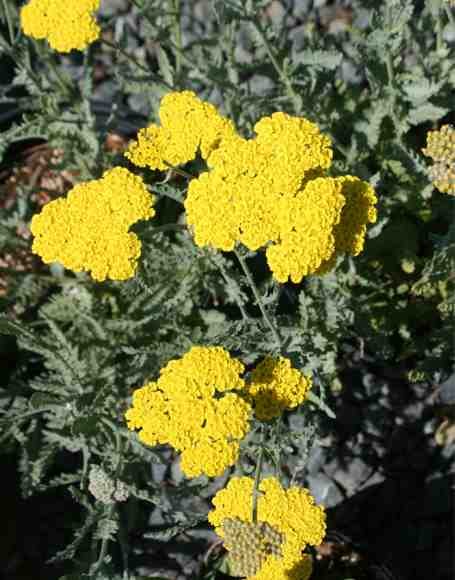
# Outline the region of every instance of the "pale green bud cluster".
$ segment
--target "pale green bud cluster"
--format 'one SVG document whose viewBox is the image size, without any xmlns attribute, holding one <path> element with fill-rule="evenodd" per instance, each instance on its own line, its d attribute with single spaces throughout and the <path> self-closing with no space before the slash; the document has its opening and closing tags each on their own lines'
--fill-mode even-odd
<svg viewBox="0 0 455 580">
<path fill-rule="evenodd" d="M 89 484 L 88 488 L 92 495 L 99 501 L 105 504 L 113 504 L 111 503 L 126 501 L 129 494 L 126 486 L 122 481 L 114 482 L 112 479 L 100 466 L 95 465 L 91 467 L 89 474 Z"/>
<path fill-rule="evenodd" d="M 437 131 L 430 131 L 427 135 L 427 147 L 421 150 L 424 154 L 432 159 L 434 163 L 429 170 L 429 175 L 435 186 L 441 192 L 455 195 L 455 131 L 453 127 L 449 125 L 444 125 Z"/>
<path fill-rule="evenodd" d="M 226 519 L 223 523 L 223 528 L 225 540 L 225 545 L 229 552 L 229 560 L 231 567 L 231 572 L 237 576 L 253 576 L 259 571 L 267 558 L 271 555 L 278 557 L 282 557 L 281 547 L 283 543 L 283 535 L 267 523 L 263 522 L 254 523 L 244 522 L 238 519 Z"/>
</svg>

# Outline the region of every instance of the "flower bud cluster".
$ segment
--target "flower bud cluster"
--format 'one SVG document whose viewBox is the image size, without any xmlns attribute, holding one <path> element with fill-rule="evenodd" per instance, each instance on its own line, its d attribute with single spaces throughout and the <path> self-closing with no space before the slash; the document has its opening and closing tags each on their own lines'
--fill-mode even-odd
<svg viewBox="0 0 455 580">
<path fill-rule="evenodd" d="M 421 151 L 433 160 L 433 164 L 429 170 L 429 175 L 435 186 L 440 192 L 455 196 L 455 129 L 450 125 L 444 125 L 439 130 L 427 132 L 427 146 Z"/>
<path fill-rule="evenodd" d="M 265 522 L 254 523 L 244 522 L 236 518 L 230 519 L 229 518 L 223 521 L 224 541 L 224 545 L 229 551 L 229 558 L 232 574 L 236 576 L 251 576 L 257 573 L 264 563 L 268 556 L 273 555 L 278 557 L 282 557 L 281 548 L 284 536 Z"/>
<path fill-rule="evenodd" d="M 91 467 L 89 474 L 89 484 L 88 488 L 92 495 L 99 501 L 105 504 L 111 504 L 115 502 L 121 502 L 126 501 L 129 495 L 127 487 L 124 483 L 120 481 L 114 482 L 112 479 L 100 466 L 95 465 Z"/>
</svg>

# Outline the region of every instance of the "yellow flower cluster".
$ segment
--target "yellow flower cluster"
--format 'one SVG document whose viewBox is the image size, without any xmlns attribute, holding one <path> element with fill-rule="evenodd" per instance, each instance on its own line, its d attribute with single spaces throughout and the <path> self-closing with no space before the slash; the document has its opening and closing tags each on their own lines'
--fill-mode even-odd
<svg viewBox="0 0 455 580">
<path fill-rule="evenodd" d="M 246 382 L 241 376 L 244 371 L 244 364 L 230 357 L 229 353 L 220 347 L 205 347 L 195 346 L 180 359 L 171 361 L 160 372 L 160 376 L 156 382 L 149 382 L 134 392 L 132 406 L 126 413 L 128 429 L 139 430 L 139 440 L 148 445 L 169 444 L 182 453 L 181 468 L 188 477 L 195 477 L 204 473 L 211 477 L 221 475 L 225 469 L 237 462 L 240 441 L 248 433 L 252 412 L 260 421 L 267 421 L 281 414 L 285 409 L 292 409 L 304 402 L 312 381 L 291 367 L 289 359 L 266 357 L 252 372 L 250 381 Z"/>
<path fill-rule="evenodd" d="M 60 52 L 68 52 L 74 49 L 83 50 L 100 36 L 100 29 L 92 13 L 99 8 L 100 0 L 79 0 L 75 2 L 63 2 L 59 0 L 32 0 L 21 9 L 21 26 L 25 34 L 37 39 L 47 39 L 51 47 Z"/>
<path fill-rule="evenodd" d="M 161 126 L 153 124 L 139 131 L 137 140 L 130 145 L 125 155 L 137 166 L 154 169 L 165 170 L 172 166 L 183 164 L 194 159 L 199 151 L 203 159 L 207 159 L 212 151 L 217 147 L 224 138 L 234 135 L 235 131 L 232 122 L 222 117 L 213 105 L 200 101 L 192 91 L 168 93 L 161 101 L 159 113 Z"/>
<path fill-rule="evenodd" d="M 190 91 L 168 93 L 162 100 L 159 113 L 161 126 L 153 125 L 140 131 L 137 140 L 130 145 L 126 155 L 135 165 L 163 170 L 193 160 L 199 152 L 209 168 L 190 182 L 185 205 L 188 225 L 192 227 L 196 244 L 200 246 L 210 245 L 224 251 L 232 251 L 237 243 L 241 243 L 253 251 L 265 247 L 268 264 L 279 283 L 290 279 L 297 284 L 308 274 L 323 274 L 332 268 L 340 253 L 358 254 L 363 248 L 367 224 L 376 221 L 376 197 L 370 185 L 353 176 L 333 178 L 326 175 L 332 160 L 331 140 L 321 133 L 316 125 L 308 120 L 278 112 L 259 120 L 255 126 L 256 138 L 246 140 L 237 134 L 231 121 L 222 117 L 213 106 L 200 100 Z"/>
<path fill-rule="evenodd" d="M 231 552 L 231 560 L 238 567 L 242 566 L 250 572 L 249 580 L 305 580 L 311 575 L 311 559 L 302 553 L 308 544 L 315 546 L 321 543 L 325 533 L 325 512 L 321 506 L 316 506 L 313 498 L 307 489 L 295 487 L 285 490 L 276 478 L 266 478 L 260 483 L 257 504 L 257 521 L 254 525 L 242 526 L 238 523 L 252 524 L 252 515 L 254 480 L 249 477 L 233 477 L 226 487 L 218 492 L 213 499 L 214 510 L 209 513 L 208 520 L 215 528 L 216 533 L 225 541 L 226 548 Z M 249 537 L 253 547 L 253 556 L 247 556 L 248 547 L 244 540 Z"/>
<path fill-rule="evenodd" d="M 252 371 L 250 381 L 247 385 L 248 400 L 252 403 L 256 417 L 262 421 L 267 421 L 280 415 L 286 409 L 293 409 L 302 403 L 306 398 L 311 385 L 311 380 L 292 367 L 289 359 L 281 357 L 276 358 L 268 356 Z"/>
<path fill-rule="evenodd" d="M 210 245 L 224 251 L 231 251 L 239 241 L 253 251 L 265 246 L 268 263 L 276 279 L 285 283 L 289 278 L 296 283 L 308 274 L 321 274 L 333 267 L 337 255 L 346 252 L 355 255 L 362 251 L 367 223 L 376 221 L 376 197 L 370 185 L 351 175 L 332 179 L 323 173 L 331 166 L 332 152 L 329 138 L 321 134 L 317 126 L 304 118 L 296 118 L 280 112 L 261 119 L 255 126 L 256 138 L 246 140 L 237 135 L 230 126 L 215 143 L 206 159 L 209 170 L 190 182 L 185 203 L 188 224 L 192 227 L 196 244 L 200 246 Z M 216 128 L 221 122 L 217 115 Z M 180 162 L 190 156 L 180 157 Z M 188 145 L 186 136 L 183 140 Z"/>
<path fill-rule="evenodd" d="M 455 129 L 449 125 L 444 125 L 439 130 L 427 132 L 427 147 L 421 151 L 433 160 L 433 164 L 429 171 L 429 175 L 435 186 L 440 192 L 455 196 Z"/>
<path fill-rule="evenodd" d="M 243 363 L 233 359 L 222 347 L 194 347 L 180 359 L 171 361 L 160 373 L 159 379 L 135 391 L 133 395 L 133 406 L 125 413 L 129 429 L 139 429 L 139 439 L 147 445 L 169 444 L 181 452 L 181 469 L 189 478 L 205 474 L 211 477 L 221 475 L 227 467 L 235 464 L 239 451 L 239 441 L 248 433 L 251 407 L 237 392 L 244 388 L 244 381 L 240 376 L 244 369 Z"/>
<path fill-rule="evenodd" d="M 31 231 L 34 236 L 32 251 L 40 256 L 46 264 L 57 261 L 67 268 L 76 272 L 89 271 L 95 280 L 102 281 L 108 278 L 115 280 L 124 280 L 134 275 L 138 258 L 141 252 L 141 243 L 135 234 L 128 231 L 130 226 L 138 221 L 150 218 L 155 213 L 152 207 L 154 198 L 147 190 L 141 178 L 133 174 L 124 168 L 117 167 L 105 172 L 101 179 L 78 184 L 68 194 L 66 198 L 60 198 L 45 205 L 39 214 L 32 216 Z"/>
</svg>

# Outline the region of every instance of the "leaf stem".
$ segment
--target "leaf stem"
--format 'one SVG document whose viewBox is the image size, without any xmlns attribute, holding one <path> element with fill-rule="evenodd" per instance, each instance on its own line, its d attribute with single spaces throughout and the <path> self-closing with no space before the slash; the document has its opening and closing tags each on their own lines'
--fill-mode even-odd
<svg viewBox="0 0 455 580">
<path fill-rule="evenodd" d="M 283 66 L 279 63 L 274 51 L 266 35 L 266 33 L 262 25 L 258 19 L 250 17 L 250 20 L 257 33 L 260 38 L 272 64 L 276 71 L 281 81 L 284 85 L 289 99 L 292 101 L 295 112 L 298 116 L 301 112 L 301 100 L 293 87 L 290 79 L 284 70 Z"/>
<path fill-rule="evenodd" d="M 257 523 L 258 500 L 259 494 L 259 484 L 260 486 L 262 468 L 264 455 L 264 444 L 265 436 L 264 427 L 262 427 L 262 430 L 260 446 L 256 468 L 254 484 L 253 490 L 252 505 L 252 519 L 253 523 Z"/>
<path fill-rule="evenodd" d="M 126 51 L 121 47 L 117 44 L 109 41 L 104 38 L 100 38 L 99 42 L 118 52 L 124 56 L 128 60 L 141 70 L 149 74 L 148 68 L 142 64 L 131 54 Z"/>
<path fill-rule="evenodd" d="M 14 30 L 10 12 L 8 0 L 2 0 L 3 7 L 4 11 L 4 14 L 7 25 L 11 45 L 13 45 L 15 40 L 14 35 Z"/>
<path fill-rule="evenodd" d="M 255 283 L 252 275 L 244 258 L 239 251 L 235 247 L 234 252 L 248 281 L 248 283 L 252 291 L 263 318 L 266 324 L 269 328 L 273 336 L 275 342 L 278 348 L 280 348 L 282 343 L 280 335 L 277 329 L 274 325 L 269 316 L 265 308 L 261 298 L 257 287 Z"/>
<path fill-rule="evenodd" d="M 176 73 L 177 83 L 179 83 L 182 65 L 182 42 L 181 19 L 181 7 L 180 0 L 172 0 L 172 10 L 174 19 L 174 23 L 173 27 L 174 31 L 174 41 L 175 47 L 174 51 L 175 59 L 175 67 Z"/>
</svg>

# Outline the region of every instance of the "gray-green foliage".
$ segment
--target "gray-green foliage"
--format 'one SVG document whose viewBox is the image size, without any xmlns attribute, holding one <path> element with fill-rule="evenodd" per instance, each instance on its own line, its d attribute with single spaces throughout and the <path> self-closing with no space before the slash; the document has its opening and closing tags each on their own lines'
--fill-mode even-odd
<svg viewBox="0 0 455 580">
<path fill-rule="evenodd" d="M 94 43 L 81 58 L 55 55 L 41 42 L 34 42 L 20 34 L 14 4 L 8 0 L 15 38 L 0 30 L 0 55 L 13 69 L 11 82 L 0 87 L 0 103 L 17 119 L 1 134 L 0 157 L 23 138 L 41 138 L 64 152 L 62 164 L 82 180 L 100 176 L 107 167 L 127 161 L 104 150 L 107 132 L 123 130 L 129 138 L 140 126 L 156 120 L 159 101 L 169 90 L 190 89 L 215 104 L 249 137 L 258 118 L 279 110 L 308 117 L 334 139 L 333 175 L 349 173 L 370 181 L 378 195 L 378 223 L 370 229 L 362 256 L 341 260 L 334 271 L 322 278 L 310 277 L 297 287 L 278 284 L 271 279 L 261 255 L 239 251 L 254 274 L 263 309 L 283 341 L 278 345 L 235 256 L 197 247 L 184 223 L 182 205 L 187 183 L 174 175 L 138 170 L 157 197 L 157 218 L 135 228 L 143 243 L 140 270 L 129 282 L 96 284 L 85 274 L 65 273 L 57 266 L 34 273 L 9 272 L 14 293 L 1 299 L 6 309 L 24 321 L 1 317 L 0 332 L 16 335 L 20 361 L 0 391 L 1 441 L 18 454 L 24 495 L 63 485 L 86 514 L 70 545 L 56 553 L 56 560 L 80 558 L 66 578 L 140 578 L 127 560 L 135 548 L 124 539 L 127 531 L 142 525 L 146 537 L 164 541 L 203 522 L 217 483 L 184 481 L 170 450 L 146 448 L 126 428 L 124 417 L 133 389 L 157 377 L 160 369 L 195 344 L 222 345 L 248 365 L 280 350 L 299 368 L 313 375 L 314 387 L 309 404 L 262 429 L 255 429 L 243 443 L 244 458 L 236 470 L 252 474 L 259 449 L 265 448 L 265 471 L 276 469 L 287 483 L 305 475 L 306 457 L 318 434 L 322 412 L 331 417 L 332 392 L 338 388 L 339 346 L 344 342 L 368 346 L 378 362 L 401 360 L 411 370 L 423 370 L 430 382 L 449 370 L 453 318 L 454 229 L 447 230 L 454 202 L 433 191 L 421 152 L 426 130 L 451 119 L 455 78 L 453 67 L 454 14 L 443 0 L 416 1 L 348 1 L 352 16 L 332 29 L 322 18 L 321 2 L 250 0 L 193 2 L 134 0 L 127 14 L 106 9 L 100 15 L 101 24 L 112 33 L 117 49 Z M 14 205 L 1 211 L 0 244 L 9 250 L 28 248 L 30 241 L 15 235 L 36 210 L 29 198 L 34 184 L 19 185 Z M 163 512 L 163 529 L 148 529 L 137 513 L 158 508 Z M 120 576 L 108 550 L 114 542 L 119 544 L 126 576 Z M 96 84 L 92 73 L 102 60 L 106 64 L 107 83 Z M 150 475 L 150 463 L 164 466 L 166 481 Z M 434 332 L 421 338 L 427 324 L 435 325 Z M 70 472 L 64 466 L 69 454 L 73 463 Z M 197 507 L 190 503 L 199 495 L 203 500 Z"/>
</svg>

